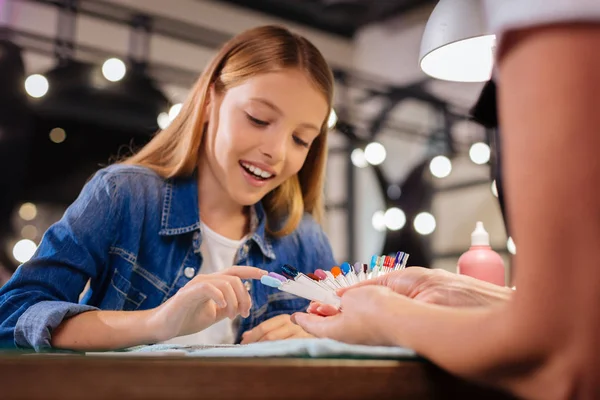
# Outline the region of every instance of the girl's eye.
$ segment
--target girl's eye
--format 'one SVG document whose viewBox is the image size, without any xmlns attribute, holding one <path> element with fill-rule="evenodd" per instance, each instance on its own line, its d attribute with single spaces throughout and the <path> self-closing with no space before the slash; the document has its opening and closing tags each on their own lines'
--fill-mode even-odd
<svg viewBox="0 0 600 400">
<path fill-rule="evenodd" d="M 296 144 L 301 146 L 307 148 L 309 147 L 309 143 L 305 141 L 304 141 L 297 136 L 295 135 L 294 134 L 293 139 Z"/>
<path fill-rule="evenodd" d="M 260 120 L 256 118 L 247 113 L 246 112 L 247 117 L 251 123 L 257 126 L 261 127 L 265 127 L 269 125 L 269 122 Z"/>
</svg>

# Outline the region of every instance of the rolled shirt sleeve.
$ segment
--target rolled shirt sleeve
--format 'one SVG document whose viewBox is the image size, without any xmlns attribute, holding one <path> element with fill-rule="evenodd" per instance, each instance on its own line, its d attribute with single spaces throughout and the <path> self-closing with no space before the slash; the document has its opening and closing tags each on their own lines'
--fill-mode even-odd
<svg viewBox="0 0 600 400">
<path fill-rule="evenodd" d="M 491 32 L 496 34 L 499 47 L 505 33 L 509 31 L 559 23 L 578 22 L 600 22 L 600 1 L 596 0 L 484 0 L 487 24 Z"/>
<path fill-rule="evenodd" d="M 79 297 L 89 279 L 99 279 L 105 273 L 108 262 L 108 250 L 115 237 L 119 210 L 116 184 L 106 172 L 100 171 L 85 185 L 76 201 L 68 208 L 62 218 L 50 227 L 44 235 L 36 252 L 30 260 L 19 267 L 13 276 L 0 290 L 0 348 L 32 348 L 39 351 L 50 348 L 52 331 L 65 319 L 96 308 L 91 306 L 78 304 Z"/>
</svg>

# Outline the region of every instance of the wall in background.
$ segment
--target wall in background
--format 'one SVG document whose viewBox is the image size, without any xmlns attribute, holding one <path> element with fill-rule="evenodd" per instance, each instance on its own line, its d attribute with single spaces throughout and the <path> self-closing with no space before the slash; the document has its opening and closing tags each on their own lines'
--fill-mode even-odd
<svg viewBox="0 0 600 400">
<path fill-rule="evenodd" d="M 271 23 L 283 23 L 312 40 L 321 50 L 332 65 L 359 70 L 396 84 L 404 85 L 426 79 L 418 67 L 418 46 L 430 8 L 362 29 L 353 41 L 292 24 L 258 13 L 211 1 L 177 0 L 177 8 L 162 0 L 109 0 L 114 4 L 128 6 L 147 13 L 157 14 L 185 24 L 217 30 L 227 37 L 253 26 Z M 498 208 L 487 183 L 467 189 L 443 191 L 435 197 L 431 211 L 437 219 L 437 230 L 432 234 L 434 252 L 448 255 L 435 261 L 433 267 L 453 269 L 456 259 L 454 254 L 466 249 L 470 233 L 476 220 L 483 220 L 496 248 L 505 248 L 506 239 Z M 384 198 L 370 168 L 355 169 L 355 226 L 357 234 L 354 250 L 357 260 L 368 261 L 371 255 L 380 251 L 385 235 L 373 228 L 371 221 L 374 212 L 384 207 Z M 382 167 L 389 179 L 400 183 L 412 167 L 432 154 L 428 142 L 388 125 L 374 138 L 386 146 L 388 156 Z M 200 73 L 215 50 L 204 43 L 190 43 L 155 33 L 151 40 L 150 62 Z M 79 16 L 76 27 L 76 42 L 96 48 L 113 55 L 123 57 L 127 54 L 129 31 L 125 26 L 88 16 Z M 54 7 L 26 1 L 16 3 L 10 24 L 13 28 L 51 38 L 57 34 L 57 13 Z M 330 134 L 330 157 L 326 191 L 328 203 L 339 204 L 346 202 L 348 154 L 338 150 L 348 148 L 348 140 L 337 131 Z M 410 100 L 397 105 L 389 118 L 400 126 L 407 126 L 416 131 L 427 132 L 440 127 L 441 123 L 434 110 L 422 102 Z M 468 108 L 474 101 L 482 85 L 431 81 L 426 84 L 429 91 L 461 107 Z M 345 113 L 349 120 L 365 126 L 383 106 L 378 98 L 357 106 L 358 92 L 339 90 L 336 105 L 346 104 Z M 337 258 L 344 261 L 349 253 L 346 235 L 348 230 L 346 210 L 333 209 L 327 215 L 326 228 Z M 475 165 L 467 160 L 456 161 L 452 175 L 443 181 L 436 181 L 436 187 L 452 186 L 476 179 L 486 179 L 489 175 L 487 167 Z M 54 59 L 49 56 L 27 51 L 24 55 L 28 73 L 42 72 L 54 66 Z M 161 86 L 174 103 L 184 101 L 189 87 L 162 81 Z M 456 126 L 455 137 L 462 140 L 480 134 L 475 127 Z M 409 221 L 404 229 L 412 229 Z"/>
<path fill-rule="evenodd" d="M 459 157 L 453 161 L 453 172 L 446 178 L 433 180 L 438 191 L 434 197 L 431 212 L 436 217 L 437 227 L 431 237 L 433 253 L 439 255 L 433 262 L 433 267 L 455 271 L 458 255 L 467 249 L 470 243 L 470 233 L 474 229 L 476 221 L 481 220 L 490 234 L 492 245 L 495 249 L 505 250 L 507 239 L 497 200 L 491 192 L 489 167 L 477 165 L 470 161 L 465 149 Z M 389 20 L 385 23 L 369 26 L 360 31 L 355 39 L 354 59 L 355 67 L 400 85 L 406 85 L 426 78 L 417 64 L 421 37 L 431 8 L 424 9 Z M 383 234 L 372 227 L 371 218 L 374 212 L 384 206 L 381 194 L 376 195 L 372 172 L 367 170 L 359 172 L 356 195 L 359 205 L 357 219 L 358 242 L 360 259 L 367 259 L 383 244 Z M 383 130 L 378 139 L 387 146 L 388 155 L 383 168 L 390 177 L 400 179 L 413 166 L 426 157 L 434 156 L 427 142 L 412 140 L 399 132 Z M 483 84 L 452 83 L 432 80 L 427 83 L 428 91 L 466 110 L 474 104 Z M 392 118 L 422 131 L 440 128 L 441 121 L 437 120 L 429 105 L 417 101 L 403 102 L 393 110 Z M 484 140 L 484 132 L 480 127 L 468 122 L 462 122 L 455 125 L 452 134 L 457 142 Z M 473 186 L 448 190 L 453 187 L 460 187 L 475 181 L 484 182 Z M 503 252 L 507 265 L 511 262 L 508 253 Z M 413 229 L 408 222 L 404 229 Z"/>
</svg>

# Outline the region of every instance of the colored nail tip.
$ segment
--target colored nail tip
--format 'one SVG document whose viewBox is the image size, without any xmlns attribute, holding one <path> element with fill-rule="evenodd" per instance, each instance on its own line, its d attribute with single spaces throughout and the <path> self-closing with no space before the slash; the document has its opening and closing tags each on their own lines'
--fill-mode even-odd
<svg viewBox="0 0 600 400">
<path fill-rule="evenodd" d="M 283 276 L 274 272 L 271 272 L 267 274 L 269 276 L 281 281 L 281 282 L 285 282 L 287 280 L 286 277 Z"/>
<path fill-rule="evenodd" d="M 331 269 L 331 273 L 336 277 L 342 273 L 342 272 L 340 268 L 341 267 L 335 266 Z"/>
<path fill-rule="evenodd" d="M 299 274 L 298 270 L 294 267 L 288 264 L 284 264 L 282 267 L 282 270 L 293 277 L 295 277 Z"/>
<path fill-rule="evenodd" d="M 345 262 L 340 265 L 340 269 L 342 270 L 344 274 L 348 274 L 351 270 L 351 267 L 349 263 Z"/>
<path fill-rule="evenodd" d="M 359 262 L 356 262 L 353 266 L 353 268 L 356 273 L 360 273 L 363 269 L 363 264 Z"/>
<path fill-rule="evenodd" d="M 308 273 L 307 276 L 312 279 L 316 281 L 320 281 L 321 280 L 316 274 L 312 273 Z"/>
<path fill-rule="evenodd" d="M 278 279 L 275 278 L 268 275 L 266 275 L 261 277 L 261 283 L 271 287 L 278 288 L 282 285 L 282 282 Z"/>
<path fill-rule="evenodd" d="M 327 276 L 325 272 L 321 269 L 318 269 L 313 273 L 322 280 L 327 279 Z"/>
</svg>

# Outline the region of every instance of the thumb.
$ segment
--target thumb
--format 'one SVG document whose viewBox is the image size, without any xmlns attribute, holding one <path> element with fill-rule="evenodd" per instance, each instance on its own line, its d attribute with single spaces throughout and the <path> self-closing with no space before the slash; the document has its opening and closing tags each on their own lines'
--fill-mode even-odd
<svg viewBox="0 0 600 400">
<path fill-rule="evenodd" d="M 292 322 L 301 327 L 307 332 L 318 337 L 328 337 L 335 338 L 336 336 L 338 325 L 338 316 L 326 317 L 303 313 L 296 313 L 292 315 Z"/>
<path fill-rule="evenodd" d="M 350 290 L 362 287 L 375 285 L 380 286 L 387 286 L 387 275 L 381 276 L 364 281 L 354 284 L 351 286 L 339 289 L 335 292 L 339 296 L 341 296 Z"/>
<path fill-rule="evenodd" d="M 340 296 L 348 291 L 358 287 L 370 286 L 374 285 L 387 287 L 398 294 L 409 296 L 419 284 L 427 281 L 433 278 L 432 270 L 420 267 L 413 267 L 405 269 L 391 272 L 373 279 L 361 282 L 352 286 L 341 289 L 336 293 Z"/>
<path fill-rule="evenodd" d="M 226 269 L 217 273 L 217 274 L 235 276 L 239 277 L 241 279 L 261 279 L 261 277 L 268 274 L 268 272 L 259 268 L 248 266 L 233 266 Z"/>
</svg>

